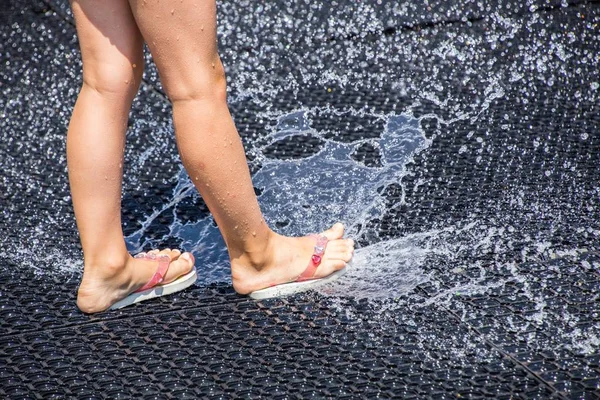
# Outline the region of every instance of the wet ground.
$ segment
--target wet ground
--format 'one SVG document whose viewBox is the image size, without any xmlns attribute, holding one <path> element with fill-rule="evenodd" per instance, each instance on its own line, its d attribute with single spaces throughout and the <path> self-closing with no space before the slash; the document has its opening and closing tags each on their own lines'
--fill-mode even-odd
<svg viewBox="0 0 600 400">
<path fill-rule="evenodd" d="M 1 398 L 372 398 L 479 398 L 600 399 L 600 98 L 600 3 L 589 1 L 529 1 L 309 2 L 248 2 L 240 0 L 219 2 L 219 40 L 229 80 L 231 110 L 245 144 L 256 189 L 268 221 L 282 233 L 300 235 L 341 219 L 361 246 L 347 275 L 335 285 L 296 297 L 257 302 L 236 295 L 230 285 L 227 255 L 215 225 L 180 164 L 174 141 L 169 106 L 150 60 L 130 118 L 123 197 L 124 230 L 132 253 L 156 246 L 177 246 L 196 253 L 200 279 L 192 289 L 168 298 L 94 316 L 85 316 L 75 308 L 75 293 L 82 265 L 66 176 L 65 131 L 80 83 L 80 60 L 73 23 L 65 0 L 5 2 L 0 7 L 0 201 L 3 213 L 0 235 L 0 392 Z"/>
</svg>

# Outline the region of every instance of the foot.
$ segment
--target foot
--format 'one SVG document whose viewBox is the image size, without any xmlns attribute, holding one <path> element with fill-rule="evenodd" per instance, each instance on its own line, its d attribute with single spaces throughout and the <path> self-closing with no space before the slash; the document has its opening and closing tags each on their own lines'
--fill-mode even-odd
<svg viewBox="0 0 600 400">
<path fill-rule="evenodd" d="M 77 304 L 80 310 L 86 313 L 94 313 L 106 310 L 113 304 L 144 286 L 153 276 L 157 270 L 158 260 L 137 259 L 126 253 L 120 262 L 110 261 L 98 262 L 93 265 L 86 265 L 81 283 L 78 291 Z M 178 250 L 165 249 L 161 251 L 155 250 L 148 253 L 158 255 L 167 255 L 170 259 L 169 267 L 162 284 L 166 284 L 191 271 L 194 265 L 194 257 L 189 253 L 182 253 Z"/>
<path fill-rule="evenodd" d="M 231 259 L 233 288 L 240 294 L 248 294 L 254 291 L 275 285 L 295 281 L 305 270 L 309 264 L 314 251 L 314 247 L 316 242 L 314 237 L 306 237 L 294 238 L 273 234 L 264 252 L 258 255 L 245 253 L 237 259 Z M 328 230 L 322 233 L 329 240 L 321 262 L 315 273 L 314 278 L 323 278 L 345 267 L 352 257 L 354 250 L 354 242 L 350 239 L 343 239 L 344 228 L 342 224 L 337 223 Z"/>
</svg>

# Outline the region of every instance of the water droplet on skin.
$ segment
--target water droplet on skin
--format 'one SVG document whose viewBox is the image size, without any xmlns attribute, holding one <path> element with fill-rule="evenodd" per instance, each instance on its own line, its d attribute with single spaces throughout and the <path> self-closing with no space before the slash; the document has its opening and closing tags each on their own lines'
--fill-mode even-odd
<svg viewBox="0 0 600 400">
<path fill-rule="evenodd" d="M 215 68 L 215 64 L 213 61 L 212 66 L 213 70 Z"/>
<path fill-rule="evenodd" d="M 201 26 L 201 31 L 204 31 L 204 26 Z"/>
<path fill-rule="evenodd" d="M 257 235 L 255 231 L 253 231 L 252 234 L 253 237 L 257 237 L 255 236 Z"/>
<path fill-rule="evenodd" d="M 176 10 L 172 9 L 171 11 L 171 15 L 174 15 L 174 11 Z"/>
<path fill-rule="evenodd" d="M 137 66 L 135 63 L 131 65 L 133 66 L 132 67 L 135 69 Z"/>
</svg>

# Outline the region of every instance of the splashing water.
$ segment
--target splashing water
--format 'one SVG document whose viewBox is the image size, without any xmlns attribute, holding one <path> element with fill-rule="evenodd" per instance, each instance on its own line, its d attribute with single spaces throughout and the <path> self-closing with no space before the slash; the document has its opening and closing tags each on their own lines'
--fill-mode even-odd
<svg viewBox="0 0 600 400">
<path fill-rule="evenodd" d="M 347 226 L 347 237 L 358 237 L 367 221 L 382 214 L 385 210 L 385 204 L 379 190 L 391 183 L 400 182 L 413 156 L 428 147 L 429 143 L 419 128 L 419 121 L 408 116 L 379 116 L 385 119 L 386 126 L 380 138 L 363 140 L 352 143 L 341 143 L 326 139 L 311 127 L 306 110 L 283 114 L 279 117 L 276 129 L 267 139 L 262 149 L 287 138 L 298 135 L 313 135 L 322 139 L 324 144 L 318 153 L 307 158 L 288 160 L 273 159 L 262 155 L 259 161 L 263 167 L 253 176 L 253 183 L 263 193 L 258 197 L 266 220 L 271 226 L 280 226 L 279 233 L 296 236 L 321 231 L 334 222 L 341 221 Z M 208 218 L 192 223 L 183 223 L 175 219 L 169 228 L 168 236 L 181 239 L 184 247 L 197 255 L 198 263 L 204 267 L 200 283 L 229 280 L 229 262 L 226 248 L 218 230 Z M 355 265 L 368 264 L 371 286 L 363 290 L 363 295 L 378 291 L 376 283 L 385 277 L 395 276 L 406 280 L 407 289 L 423 280 L 416 272 L 418 263 L 414 258 L 417 253 L 408 239 L 400 242 L 384 243 L 357 251 Z M 146 218 L 140 229 L 127 238 L 130 249 L 137 251 L 149 246 L 149 240 L 145 235 L 148 228 L 157 217 L 166 212 L 173 212 L 176 203 L 196 191 L 182 168 L 170 202 Z M 380 149 L 382 160 L 380 167 L 368 167 L 351 158 L 351 154 L 367 140 Z M 405 263 L 407 271 L 412 268 L 416 273 L 407 275 L 398 271 L 398 263 Z M 358 274 L 354 280 L 350 274 L 350 285 L 365 281 Z M 393 291 L 405 285 L 396 283 L 387 295 L 394 296 Z M 359 295 L 359 289 L 353 293 Z"/>
<path fill-rule="evenodd" d="M 422 270 L 422 266 L 432 250 L 427 244 L 434 232 L 429 232 L 422 234 L 413 234 L 397 239 L 388 240 L 357 249 L 344 277 L 332 283 L 317 289 L 320 293 L 331 296 L 339 296 L 360 299 L 366 298 L 373 299 L 391 299 L 410 292 L 419 284 L 430 279 Z"/>
<path fill-rule="evenodd" d="M 322 230 L 329 224 L 339 221 L 345 223 L 351 234 L 357 235 L 360 226 L 372 218 L 382 214 L 384 209 L 383 200 L 377 191 L 388 184 L 400 181 L 412 156 L 428 146 L 428 142 L 418 128 L 418 120 L 404 116 L 387 116 L 387 125 L 380 139 L 370 140 L 382 153 L 382 167 L 374 168 L 366 166 L 352 159 L 351 155 L 364 141 L 347 144 L 325 139 L 316 132 L 311 129 L 304 112 L 296 112 L 282 116 L 279 120 L 279 129 L 272 136 L 273 142 L 300 134 L 320 137 L 325 143 L 320 151 L 313 156 L 297 160 L 281 160 L 262 157 L 262 169 L 254 175 L 254 185 L 263 190 L 260 199 L 267 221 L 273 224 L 286 225 L 282 232 L 290 235 Z"/>
<path fill-rule="evenodd" d="M 264 191 L 260 198 L 267 221 L 272 225 L 286 223 L 283 233 L 293 235 L 320 231 L 335 221 L 342 221 L 347 227 L 349 237 L 359 237 L 362 227 L 372 218 L 382 215 L 385 209 L 384 200 L 377 191 L 391 183 L 400 182 L 412 157 L 430 144 L 419 129 L 419 121 L 411 117 L 393 115 L 386 117 L 386 127 L 380 138 L 372 141 L 382 154 L 382 166 L 375 168 L 367 167 L 352 159 L 351 155 L 362 142 L 346 144 L 324 139 L 326 143 L 317 154 L 304 159 L 283 161 L 265 158 L 261 160 L 263 167 L 254 177 L 254 184 Z M 400 291 L 409 290 L 424 280 L 418 267 L 423 259 L 423 251 L 413 245 L 411 238 L 405 238 L 400 240 L 384 242 L 358 250 L 340 289 L 332 293 L 363 297 L 393 297 Z M 275 141 L 299 134 L 320 136 L 310 126 L 305 112 L 301 111 L 280 116 L 277 131 L 270 137 Z M 331 288 L 326 288 L 325 293 L 331 293 Z"/>
</svg>

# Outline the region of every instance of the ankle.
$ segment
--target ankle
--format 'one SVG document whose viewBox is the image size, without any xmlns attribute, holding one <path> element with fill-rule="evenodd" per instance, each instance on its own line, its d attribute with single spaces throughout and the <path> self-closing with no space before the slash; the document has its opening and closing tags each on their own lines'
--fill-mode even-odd
<svg viewBox="0 0 600 400">
<path fill-rule="evenodd" d="M 237 248 L 230 249 L 230 253 L 232 266 L 245 266 L 259 271 L 272 257 L 272 251 L 274 248 L 274 243 L 279 235 L 269 229 L 263 234 L 261 239 L 254 239 L 245 243 Z"/>
<path fill-rule="evenodd" d="M 257 272 L 259 273 L 272 264 L 275 257 L 275 251 L 277 247 L 277 243 L 280 236 L 272 231 L 269 231 L 267 238 L 263 243 L 256 243 L 251 246 L 246 246 L 246 249 L 232 254 L 239 254 L 231 259 L 232 282 L 235 290 L 239 293 L 245 292 L 244 287 L 247 282 L 255 277 Z"/>
<path fill-rule="evenodd" d="M 128 252 L 116 251 L 108 251 L 103 254 L 92 256 L 84 256 L 84 273 L 95 275 L 110 276 L 114 276 L 123 272 L 131 257 Z"/>
</svg>

